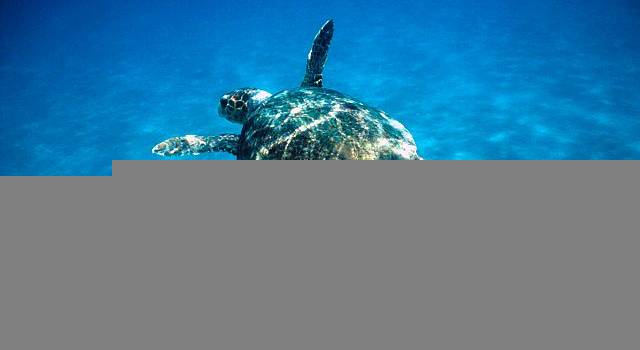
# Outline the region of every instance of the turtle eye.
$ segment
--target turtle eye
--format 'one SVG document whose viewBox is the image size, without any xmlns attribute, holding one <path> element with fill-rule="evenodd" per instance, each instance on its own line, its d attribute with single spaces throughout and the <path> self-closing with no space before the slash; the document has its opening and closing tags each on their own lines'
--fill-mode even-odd
<svg viewBox="0 0 640 350">
<path fill-rule="evenodd" d="M 223 109 L 226 108 L 228 102 L 226 98 L 221 98 L 220 100 L 220 104 Z"/>
</svg>

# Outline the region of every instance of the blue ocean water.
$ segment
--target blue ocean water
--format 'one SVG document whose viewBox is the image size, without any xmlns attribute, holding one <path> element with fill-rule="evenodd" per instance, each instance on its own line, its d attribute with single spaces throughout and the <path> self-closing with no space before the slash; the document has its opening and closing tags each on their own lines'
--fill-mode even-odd
<svg viewBox="0 0 640 350">
<path fill-rule="evenodd" d="M 543 0 L 537 1 L 407 0 L 240 1 L 142 1 L 2 0 L 0 10 L 0 175 L 110 175 L 112 159 L 158 159 L 149 151 L 156 143 L 174 135 L 239 132 L 240 127 L 217 117 L 216 104 L 219 96 L 231 89 L 250 85 L 273 92 L 296 86 L 302 78 L 307 51 L 316 32 L 326 19 L 335 18 L 336 30 L 325 74 L 325 85 L 354 96 L 384 110 L 404 124 L 414 135 L 421 155 L 428 159 L 640 159 L 640 3 L 636 0 Z M 233 159 L 229 154 L 208 154 L 198 159 Z"/>
</svg>

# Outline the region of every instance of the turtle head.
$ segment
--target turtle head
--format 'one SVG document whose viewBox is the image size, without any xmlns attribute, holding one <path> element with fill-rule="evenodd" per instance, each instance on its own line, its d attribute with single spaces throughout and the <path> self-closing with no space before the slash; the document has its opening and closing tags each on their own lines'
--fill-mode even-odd
<svg viewBox="0 0 640 350">
<path fill-rule="evenodd" d="M 266 91 L 254 88 L 244 88 L 229 92 L 220 98 L 218 111 L 220 115 L 231 122 L 243 124 L 247 120 L 249 115 L 260 105 L 272 95 Z"/>
</svg>

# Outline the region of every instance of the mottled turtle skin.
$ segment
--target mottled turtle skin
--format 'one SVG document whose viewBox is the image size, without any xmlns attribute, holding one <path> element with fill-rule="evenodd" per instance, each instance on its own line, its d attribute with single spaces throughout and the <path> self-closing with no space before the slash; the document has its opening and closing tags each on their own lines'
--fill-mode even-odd
<svg viewBox="0 0 640 350">
<path fill-rule="evenodd" d="M 317 87 L 305 87 L 278 93 L 265 100 L 247 119 L 240 134 L 237 158 L 243 159 L 420 159 L 412 136 L 402 124 L 390 118 L 382 111 L 372 108 L 353 98 L 336 91 Z"/>
<path fill-rule="evenodd" d="M 413 138 L 404 126 L 384 113 L 340 92 L 323 88 L 323 72 L 334 30 L 334 22 L 330 20 L 325 23 L 316 36 L 308 56 L 305 74 L 300 87 L 272 95 L 266 91 L 255 88 L 245 88 L 232 91 L 222 96 L 218 106 L 218 113 L 228 121 L 244 125 L 241 133 L 210 136 L 187 135 L 166 140 L 158 144 L 152 149 L 153 153 L 162 156 L 194 155 L 211 152 L 226 152 L 236 155 L 238 159 L 303 159 L 314 160 L 337 159 L 362 159 L 415 160 L 422 159 L 417 153 L 417 148 Z"/>
</svg>

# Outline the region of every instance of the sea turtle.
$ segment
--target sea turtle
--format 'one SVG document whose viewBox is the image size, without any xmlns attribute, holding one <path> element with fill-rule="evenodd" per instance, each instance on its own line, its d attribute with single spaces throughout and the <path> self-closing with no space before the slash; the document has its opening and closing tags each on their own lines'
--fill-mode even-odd
<svg viewBox="0 0 640 350">
<path fill-rule="evenodd" d="M 195 155 L 208 152 L 228 152 L 241 159 L 422 159 L 417 153 L 417 148 L 412 136 L 403 125 L 380 110 L 372 108 L 353 98 L 336 91 L 323 88 L 323 71 L 334 30 L 334 20 L 328 20 L 316 36 L 308 57 L 305 76 L 299 88 L 283 91 L 273 95 L 263 90 L 252 88 L 244 88 L 227 93 L 219 100 L 218 113 L 229 121 L 242 124 L 241 134 L 226 134 L 215 136 L 202 136 L 190 135 L 168 139 L 155 146 L 151 152 L 160 156 Z"/>
</svg>

